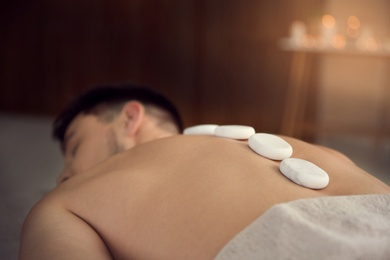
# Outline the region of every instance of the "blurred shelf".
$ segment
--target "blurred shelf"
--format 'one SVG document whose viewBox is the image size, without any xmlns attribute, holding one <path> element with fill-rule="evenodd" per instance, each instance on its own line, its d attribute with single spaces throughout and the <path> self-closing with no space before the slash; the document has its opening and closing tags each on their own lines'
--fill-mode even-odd
<svg viewBox="0 0 390 260">
<path fill-rule="evenodd" d="M 310 84 L 310 80 L 313 54 L 323 55 L 324 54 L 336 54 L 359 55 L 386 58 L 390 57 L 390 51 L 361 51 L 351 48 L 336 49 L 332 47 L 322 48 L 310 48 L 297 45 L 289 39 L 281 39 L 280 44 L 281 49 L 285 51 L 291 51 L 293 55 L 290 68 L 289 85 L 287 89 L 287 95 L 282 122 L 281 133 L 285 135 L 293 136 L 299 138 L 307 136 L 315 137 L 319 135 L 328 135 L 334 133 L 342 133 L 354 135 L 369 136 L 377 141 L 390 138 L 390 122 L 388 122 L 390 110 L 390 90 L 388 87 L 390 79 L 388 74 L 384 93 L 384 97 L 381 106 L 380 117 L 380 121 L 375 129 L 368 128 L 363 126 L 359 127 L 354 127 L 331 125 L 325 125 L 320 123 L 312 124 L 305 121 L 305 116 L 308 106 Z"/>
<path fill-rule="evenodd" d="M 302 44 L 297 44 L 296 41 L 290 38 L 284 38 L 279 41 L 279 46 L 283 51 L 302 52 L 316 53 L 325 54 L 330 54 L 353 55 L 369 56 L 376 57 L 390 57 L 390 47 L 386 48 L 379 48 L 376 50 L 360 50 L 356 48 L 354 43 L 346 43 L 345 47 L 341 48 L 336 48 L 329 45 L 322 47 L 318 47 L 314 46 L 307 47 Z"/>
</svg>

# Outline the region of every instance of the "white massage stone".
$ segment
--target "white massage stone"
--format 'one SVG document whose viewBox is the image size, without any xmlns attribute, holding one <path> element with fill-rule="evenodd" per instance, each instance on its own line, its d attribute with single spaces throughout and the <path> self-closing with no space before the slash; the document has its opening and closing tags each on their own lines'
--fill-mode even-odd
<svg viewBox="0 0 390 260">
<path fill-rule="evenodd" d="M 316 165 L 308 161 L 302 159 L 294 158 L 287 158 L 282 161 L 280 165 L 280 172 L 284 175 L 289 179 L 297 184 L 308 188 L 315 189 L 323 189 L 328 185 L 329 181 L 329 177 L 327 173 L 322 169 Z"/>
<path fill-rule="evenodd" d="M 201 125 L 197 125 L 186 128 L 183 132 L 184 135 L 214 135 L 214 132 L 218 125 L 212 124 L 203 124 Z"/>
<path fill-rule="evenodd" d="M 214 135 L 220 137 L 243 140 L 241 139 L 247 139 L 254 134 L 255 134 L 255 130 L 253 127 L 241 125 L 224 125 L 222 126 L 218 126 L 215 130 Z"/>
<path fill-rule="evenodd" d="M 249 147 L 257 153 L 262 156 L 274 160 L 282 160 L 291 157 L 293 150 L 290 144 L 281 138 L 275 135 L 263 133 L 256 133 L 249 138 L 248 143 Z"/>
</svg>

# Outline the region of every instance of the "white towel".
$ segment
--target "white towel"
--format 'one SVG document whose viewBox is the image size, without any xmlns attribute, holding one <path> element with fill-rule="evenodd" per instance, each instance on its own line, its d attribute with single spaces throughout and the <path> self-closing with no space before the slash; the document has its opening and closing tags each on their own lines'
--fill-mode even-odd
<svg viewBox="0 0 390 260">
<path fill-rule="evenodd" d="M 245 259 L 245 260 L 258 259 L 364 259 L 374 260 L 381 259 L 390 260 L 390 195 L 360 195 L 358 196 L 339 196 L 304 199 L 277 205 L 271 208 L 264 214 L 234 237 L 219 253 L 215 259 L 220 260 Z"/>
</svg>

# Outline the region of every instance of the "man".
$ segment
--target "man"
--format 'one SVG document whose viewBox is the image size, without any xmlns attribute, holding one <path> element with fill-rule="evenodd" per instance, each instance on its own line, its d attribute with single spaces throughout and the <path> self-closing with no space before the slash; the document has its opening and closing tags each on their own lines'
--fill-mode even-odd
<svg viewBox="0 0 390 260">
<path fill-rule="evenodd" d="M 96 89 L 86 93 L 74 101 L 56 120 L 54 126 L 54 137 L 61 143 L 65 158 L 65 171 L 59 176 L 58 183 L 62 183 L 76 173 L 83 172 L 96 164 L 106 159 L 112 155 L 148 141 L 178 134 L 183 130 L 182 120 L 177 110 L 171 102 L 161 95 L 145 88 L 123 85 L 125 86 L 110 86 Z"/>
<path fill-rule="evenodd" d="M 319 190 L 308 189 L 295 184 L 279 173 L 278 166 L 280 162 L 266 159 L 252 152 L 246 142 L 207 136 L 181 136 L 182 125 L 180 117 L 171 103 L 161 96 L 145 89 L 124 86 L 100 88 L 87 93 L 72 103 L 56 121 L 54 135 L 61 141 L 65 160 L 65 168 L 58 180 L 59 186 L 39 202 L 31 211 L 25 222 L 22 233 L 20 259 L 213 259 L 234 236 L 275 205 L 300 199 L 315 198 L 334 195 L 390 194 L 390 188 L 355 165 L 344 156 L 329 149 L 316 146 L 292 138 L 282 137 L 294 148 L 293 157 L 305 159 L 318 165 L 330 175 L 330 183 L 326 188 Z"/>
</svg>

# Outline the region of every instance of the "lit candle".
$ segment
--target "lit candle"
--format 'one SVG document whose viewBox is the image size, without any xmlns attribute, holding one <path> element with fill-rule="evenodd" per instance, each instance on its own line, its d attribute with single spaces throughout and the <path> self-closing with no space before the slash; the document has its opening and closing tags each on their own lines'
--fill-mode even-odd
<svg viewBox="0 0 390 260">
<path fill-rule="evenodd" d="M 306 26 L 303 22 L 299 21 L 294 21 L 291 26 L 290 31 L 290 39 L 291 39 L 293 44 L 300 45 L 302 44 L 302 40 L 303 40 L 306 34 Z"/>
<path fill-rule="evenodd" d="M 336 29 L 336 23 L 334 17 L 330 15 L 324 15 L 322 19 L 322 33 L 321 35 L 325 45 L 330 45 L 332 42 L 333 36 L 335 35 Z"/>
</svg>

